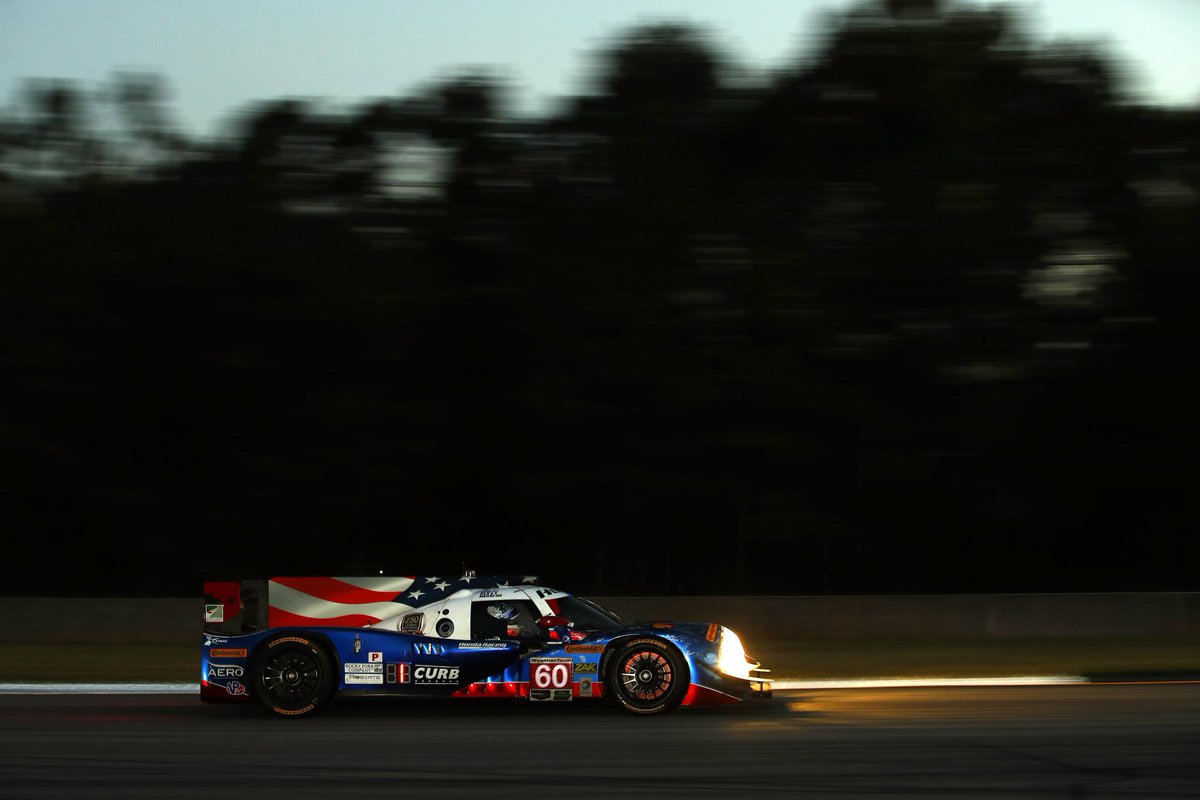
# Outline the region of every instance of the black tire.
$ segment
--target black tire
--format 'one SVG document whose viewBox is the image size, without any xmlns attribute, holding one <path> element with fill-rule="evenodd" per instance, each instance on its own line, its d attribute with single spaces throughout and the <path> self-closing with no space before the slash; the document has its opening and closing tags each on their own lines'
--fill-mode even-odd
<svg viewBox="0 0 1200 800">
<path fill-rule="evenodd" d="M 257 648 L 251 666 L 254 698 L 267 710 L 281 717 L 296 718 L 314 714 L 327 704 L 336 686 L 331 658 L 323 646 L 309 638 L 293 634 L 278 637 L 262 644 Z"/>
<path fill-rule="evenodd" d="M 622 644 L 612 655 L 607 671 L 606 686 L 607 694 L 627 711 L 639 714 L 657 714 L 671 710 L 681 703 L 690 682 L 690 675 L 685 661 L 676 648 L 660 639 L 640 638 Z"/>
</svg>

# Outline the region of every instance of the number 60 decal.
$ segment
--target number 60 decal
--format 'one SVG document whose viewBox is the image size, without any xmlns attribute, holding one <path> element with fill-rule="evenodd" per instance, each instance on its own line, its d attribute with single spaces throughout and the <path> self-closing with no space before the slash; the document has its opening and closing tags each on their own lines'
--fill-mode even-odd
<svg viewBox="0 0 1200 800">
<path fill-rule="evenodd" d="M 570 687 L 572 674 L 572 667 L 570 659 L 536 658 L 530 659 L 531 667 L 531 687 L 541 689 L 560 689 Z"/>
</svg>

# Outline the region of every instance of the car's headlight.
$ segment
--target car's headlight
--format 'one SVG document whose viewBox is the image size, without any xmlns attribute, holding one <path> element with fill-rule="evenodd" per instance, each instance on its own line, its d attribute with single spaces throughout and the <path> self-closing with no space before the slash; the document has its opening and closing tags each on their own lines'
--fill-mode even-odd
<svg viewBox="0 0 1200 800">
<path fill-rule="evenodd" d="M 747 659 L 743 644 L 737 634 L 726 627 L 722 627 L 718 656 L 718 669 L 723 673 L 732 677 L 749 680 L 751 667 L 758 666 Z"/>
</svg>

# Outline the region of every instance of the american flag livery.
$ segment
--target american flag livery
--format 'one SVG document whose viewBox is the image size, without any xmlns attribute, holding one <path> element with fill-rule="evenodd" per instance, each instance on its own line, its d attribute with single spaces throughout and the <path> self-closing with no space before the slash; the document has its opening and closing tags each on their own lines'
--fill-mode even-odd
<svg viewBox="0 0 1200 800">
<path fill-rule="evenodd" d="M 501 576 L 477 577 L 469 574 L 459 577 L 425 576 L 382 577 L 274 577 L 269 582 L 269 627 L 304 626 L 365 627 L 433 603 L 463 589 L 531 585 L 537 582 L 537 576 Z"/>
</svg>

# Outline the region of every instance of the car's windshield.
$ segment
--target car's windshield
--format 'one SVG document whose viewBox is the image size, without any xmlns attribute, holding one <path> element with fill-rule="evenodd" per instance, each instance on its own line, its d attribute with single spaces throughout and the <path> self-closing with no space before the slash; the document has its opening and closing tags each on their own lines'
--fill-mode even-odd
<svg viewBox="0 0 1200 800">
<path fill-rule="evenodd" d="M 580 630 L 608 630 L 617 627 L 621 624 L 621 618 L 616 614 L 589 600 L 575 596 L 558 597 L 557 603 L 561 614 L 571 619 L 574 628 Z"/>
</svg>

